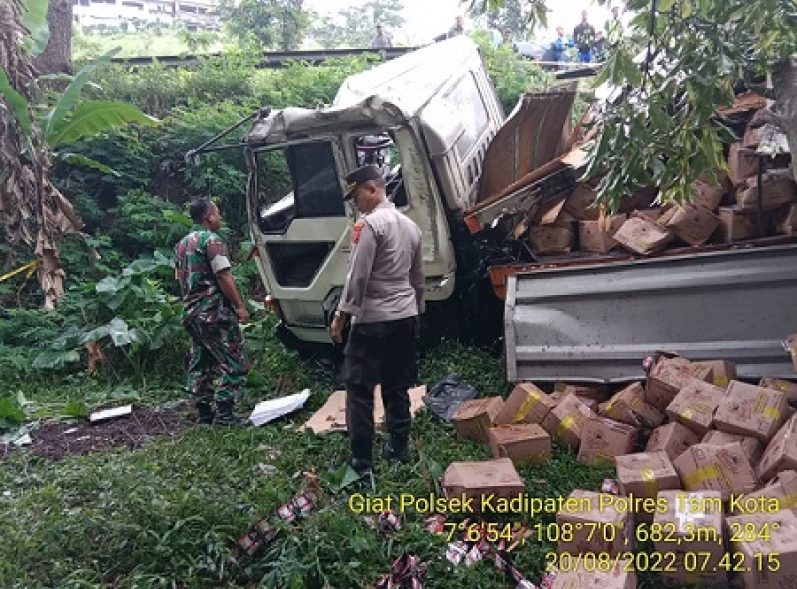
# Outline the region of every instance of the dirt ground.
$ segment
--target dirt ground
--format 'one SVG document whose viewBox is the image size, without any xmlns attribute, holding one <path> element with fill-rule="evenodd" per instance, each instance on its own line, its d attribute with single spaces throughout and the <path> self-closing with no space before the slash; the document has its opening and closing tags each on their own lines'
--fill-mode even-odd
<svg viewBox="0 0 797 589">
<path fill-rule="evenodd" d="M 171 436 L 193 425 L 193 419 L 185 407 L 167 410 L 157 410 L 142 406 L 134 406 L 131 415 L 91 425 L 88 421 L 76 423 L 57 423 L 45 424 L 31 432 L 32 444 L 24 447 L 29 451 L 46 458 L 57 460 L 69 455 L 80 455 L 122 447 L 129 449 L 139 448 L 152 439 L 165 436 Z M 11 444 L 0 446 L 0 461 L 18 450 Z"/>
</svg>

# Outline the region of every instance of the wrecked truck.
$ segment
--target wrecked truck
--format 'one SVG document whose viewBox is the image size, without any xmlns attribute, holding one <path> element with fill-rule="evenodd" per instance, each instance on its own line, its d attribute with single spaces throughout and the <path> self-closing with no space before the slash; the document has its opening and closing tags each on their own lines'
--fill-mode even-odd
<svg viewBox="0 0 797 589">
<path fill-rule="evenodd" d="M 589 133 L 569 123 L 576 89 L 569 85 L 544 93 L 525 95 L 506 119 L 476 44 L 461 36 L 416 51 L 347 78 L 330 107 L 261 110 L 242 142 L 248 169 L 247 210 L 259 271 L 280 321 L 277 332 L 283 342 L 296 349 L 331 344 L 328 328 L 345 280 L 355 211 L 342 200 L 344 175 L 365 162 L 383 167 L 389 198 L 422 228 L 428 306 L 424 323 L 488 342 L 502 340 L 509 380 L 627 381 L 642 377 L 641 357 L 657 350 L 675 351 L 696 360 L 724 358 L 737 362 L 740 377 L 793 376 L 793 367 L 780 342 L 797 327 L 797 312 L 791 299 L 797 288 L 797 247 L 790 238 L 678 249 L 648 256 L 625 253 L 572 254 L 569 245 L 556 255 L 539 255 L 533 240 L 536 229 L 547 240 L 551 229 L 584 221 L 570 202 L 590 195 L 578 181 L 584 170 L 585 154 L 579 147 Z M 655 191 L 626 198 L 624 215 L 653 206 Z"/>
</svg>

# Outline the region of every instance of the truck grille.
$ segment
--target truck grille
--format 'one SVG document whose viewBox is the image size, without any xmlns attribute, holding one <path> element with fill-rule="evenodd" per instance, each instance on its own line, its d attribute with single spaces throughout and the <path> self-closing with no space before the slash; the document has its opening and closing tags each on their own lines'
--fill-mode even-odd
<svg viewBox="0 0 797 589">
<path fill-rule="evenodd" d="M 304 288 L 310 285 L 327 256 L 334 246 L 334 242 L 294 243 L 278 243 L 272 242 L 266 244 L 266 249 L 271 260 L 277 282 L 281 287 L 289 287 Z"/>
</svg>

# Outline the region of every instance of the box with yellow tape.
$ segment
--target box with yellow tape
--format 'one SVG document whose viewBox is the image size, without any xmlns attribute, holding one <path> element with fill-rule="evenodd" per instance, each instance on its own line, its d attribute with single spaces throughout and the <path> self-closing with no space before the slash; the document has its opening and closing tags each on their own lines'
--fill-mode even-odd
<svg viewBox="0 0 797 589">
<path fill-rule="evenodd" d="M 541 424 L 550 411 L 557 405 L 558 401 L 539 389 L 531 383 L 518 383 L 505 401 L 503 406 L 495 417 L 494 424 L 499 425 L 518 423 L 532 423 Z"/>
<path fill-rule="evenodd" d="M 551 456 L 551 436 L 537 424 L 508 424 L 494 427 L 488 430 L 489 444 L 494 458 L 509 457 L 515 465 L 531 463 L 540 463 L 548 461 Z"/>
<path fill-rule="evenodd" d="M 701 439 L 699 435 L 678 422 L 670 422 L 653 430 L 645 448 L 646 453 L 660 450 L 665 452 L 672 461 L 691 446 L 700 443 Z"/>
<path fill-rule="evenodd" d="M 680 423 L 701 436 L 705 435 L 713 425 L 715 411 L 726 394 L 725 389 L 713 385 L 697 379 L 689 379 L 666 409 L 666 413 L 671 419 Z"/>
<path fill-rule="evenodd" d="M 645 388 L 645 399 L 648 403 L 661 410 L 665 409 L 683 387 L 693 378 L 703 381 L 712 382 L 713 376 L 712 368 L 695 363 L 685 358 L 669 352 L 658 352 L 654 358 L 654 364 L 649 373 Z"/>
<path fill-rule="evenodd" d="M 769 441 L 786 419 L 785 413 L 788 406 L 786 397 L 778 391 L 731 380 L 726 393 L 716 411 L 714 418 L 715 427 L 721 431 L 756 437 L 764 443 Z"/>
<path fill-rule="evenodd" d="M 788 420 L 772 439 L 766 448 L 758 466 L 758 476 L 763 481 L 769 481 L 780 472 L 789 469 L 797 469 L 797 414 Z"/>
<path fill-rule="evenodd" d="M 600 407 L 600 415 L 635 427 L 654 428 L 662 424 L 665 418 L 665 414 L 645 401 L 644 390 L 640 383 L 635 382 L 618 392 L 607 402 Z"/>
<path fill-rule="evenodd" d="M 745 496 L 745 503 L 741 504 L 739 509 L 734 510 L 734 513 L 743 513 L 746 504 L 763 505 L 767 511 L 774 512 L 784 510 L 790 510 L 797 515 L 797 471 L 793 470 L 786 470 L 781 472 L 773 479 L 762 488 Z M 761 501 L 762 498 L 767 501 Z"/>
<path fill-rule="evenodd" d="M 699 444 L 690 448 L 675 460 L 673 464 L 687 491 L 712 490 L 719 491 L 724 501 L 729 499 L 732 494 L 736 496 L 754 491 L 758 483 L 757 476 L 740 443 L 736 442 L 729 444 L 721 445 Z"/>
<path fill-rule="evenodd" d="M 637 521 L 651 522 L 656 512 L 656 501 L 659 492 L 663 490 L 676 490 L 681 489 L 681 481 L 669 458 L 665 452 L 660 451 L 630 454 L 616 457 L 616 466 L 617 478 L 621 494 L 644 500 L 636 502 L 634 516 Z"/>
<path fill-rule="evenodd" d="M 739 442 L 752 465 L 757 464 L 763 453 L 763 446 L 759 440 L 752 436 L 746 436 L 739 434 L 733 434 L 717 430 L 711 430 L 705 435 L 700 443 L 715 445 L 722 445 L 735 442 Z"/>
<path fill-rule="evenodd" d="M 633 452 L 638 436 L 639 430 L 632 426 L 606 418 L 591 418 L 586 424 L 577 458 L 579 462 L 590 465 L 594 465 L 600 462 L 615 463 L 615 457 Z"/>
<path fill-rule="evenodd" d="M 582 400 L 572 394 L 565 396 L 555 408 L 551 410 L 541 425 L 562 447 L 577 450 L 581 442 L 587 420 L 597 416 Z"/>
<path fill-rule="evenodd" d="M 488 431 L 494 424 L 494 419 L 503 406 L 504 400 L 500 397 L 488 397 L 490 398 L 473 399 L 466 401 L 452 417 L 452 422 L 455 430 L 460 437 L 484 444 L 488 444 Z"/>
</svg>

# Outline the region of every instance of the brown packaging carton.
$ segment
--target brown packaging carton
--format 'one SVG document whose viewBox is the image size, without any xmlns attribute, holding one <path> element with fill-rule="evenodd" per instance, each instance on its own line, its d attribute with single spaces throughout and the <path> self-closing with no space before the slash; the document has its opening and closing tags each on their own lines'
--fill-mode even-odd
<svg viewBox="0 0 797 589">
<path fill-rule="evenodd" d="M 494 419 L 494 424 L 499 425 L 517 423 L 535 423 L 540 424 L 548 414 L 556 405 L 557 401 L 530 383 L 518 383 L 508 397 Z"/>
<path fill-rule="evenodd" d="M 545 430 L 564 447 L 576 450 L 579 447 L 587 420 L 595 417 L 595 413 L 582 401 L 576 395 L 568 394 L 561 401 L 545 418 L 542 425 Z"/>
<path fill-rule="evenodd" d="M 655 201 L 659 191 L 657 187 L 649 186 L 640 189 L 630 195 L 622 197 L 617 208 L 619 213 L 631 213 L 634 211 L 650 208 Z"/>
<path fill-rule="evenodd" d="M 729 554 L 736 555 L 738 574 L 737 579 L 744 589 L 787 589 L 795 587 L 797 582 L 797 517 L 790 511 L 782 511 L 775 513 L 752 513 L 726 518 L 730 542 Z M 746 537 L 743 531 L 751 527 L 754 532 L 751 537 Z M 764 530 L 769 532 L 755 533 Z"/>
<path fill-rule="evenodd" d="M 543 430 L 539 424 L 511 424 L 509 425 L 500 425 L 488 430 L 489 444 L 494 458 L 509 457 L 515 465 L 533 463 L 542 463 L 550 459 L 551 453 L 551 440 L 549 434 Z"/>
<path fill-rule="evenodd" d="M 673 464 L 680 477 L 685 489 L 689 491 L 712 490 L 719 491 L 722 495 L 723 500 L 728 500 L 731 495 L 737 495 L 752 492 L 758 483 L 755 473 L 740 443 L 736 442 L 719 446 L 704 444 L 700 444 L 693 446 L 676 459 Z"/>
<path fill-rule="evenodd" d="M 555 383 L 554 388 L 554 392 L 566 394 L 570 393 L 574 394 L 582 399 L 589 399 L 598 401 L 599 403 L 605 401 L 610 397 L 610 393 L 608 389 L 605 385 L 581 384 L 570 384 L 560 381 Z"/>
<path fill-rule="evenodd" d="M 602 461 L 615 464 L 615 456 L 628 454 L 634 451 L 639 431 L 635 427 L 609 419 L 595 417 L 587 421 L 577 458 L 579 462 L 590 465 L 594 465 Z"/>
<path fill-rule="evenodd" d="M 797 515 L 797 470 L 786 470 L 781 472 L 764 487 L 759 490 L 746 495 L 730 506 L 737 514 L 751 511 L 766 512 L 772 513 L 783 510 L 790 510 Z"/>
<path fill-rule="evenodd" d="M 746 179 L 756 175 L 758 170 L 758 159 L 754 150 L 742 147 L 741 143 L 733 143 L 730 148 L 728 157 L 729 175 L 731 180 L 734 185 L 738 185 Z"/>
<path fill-rule="evenodd" d="M 697 379 L 689 379 L 666 409 L 666 414 L 673 420 L 678 422 L 702 436 L 708 432 L 713 422 L 715 411 L 726 394 L 724 389 Z"/>
<path fill-rule="evenodd" d="M 670 231 L 645 217 L 641 215 L 632 215 L 614 235 L 614 239 L 630 251 L 642 255 L 648 255 L 665 249 L 668 243 L 673 240 L 673 235 Z"/>
<path fill-rule="evenodd" d="M 615 394 L 601 409 L 601 415 L 635 427 L 650 428 L 658 427 L 664 420 L 666 415 L 645 401 L 644 389 L 640 383 L 635 382 Z"/>
<path fill-rule="evenodd" d="M 705 435 L 700 443 L 712 445 L 723 445 L 736 442 L 740 443 L 751 465 L 756 465 L 760 459 L 763 453 L 763 445 L 756 437 L 737 434 L 733 434 L 716 430 L 711 430 Z"/>
<path fill-rule="evenodd" d="M 797 469 L 797 415 L 793 415 L 775 435 L 765 449 L 758 467 L 758 476 L 763 481 L 768 481 L 781 471 L 789 469 Z"/>
<path fill-rule="evenodd" d="M 550 589 L 637 589 L 636 575 L 633 564 L 629 558 L 620 559 L 613 561 L 602 567 L 593 567 L 574 557 L 577 566 L 558 572 Z"/>
<path fill-rule="evenodd" d="M 494 421 L 503 406 L 504 402 L 501 397 L 490 397 L 488 398 L 474 399 L 466 401 L 452 417 L 452 421 L 455 431 L 463 438 L 486 444 L 488 443 L 488 430 L 494 425 Z"/>
<path fill-rule="evenodd" d="M 690 245 L 696 246 L 706 243 L 720 224 L 720 218 L 706 208 L 692 205 L 676 206 L 668 213 L 664 224 L 669 229 L 680 239 Z"/>
<path fill-rule="evenodd" d="M 758 386 L 760 387 L 773 389 L 783 393 L 787 400 L 787 407 L 785 412 L 787 419 L 796 412 L 788 403 L 788 401 L 792 401 L 797 400 L 797 384 L 791 382 L 787 380 L 767 377 L 760 379 Z"/>
<path fill-rule="evenodd" d="M 646 382 L 645 399 L 648 403 L 660 410 L 664 411 L 681 389 L 688 383 L 691 377 L 703 381 L 711 381 L 712 375 L 712 368 L 692 362 L 683 357 L 667 353 L 659 352 L 656 357 L 654 365 L 650 371 Z"/>
<path fill-rule="evenodd" d="M 716 211 L 723 198 L 730 188 L 730 181 L 726 173 L 722 171 L 716 171 L 716 182 L 710 178 L 708 174 L 702 175 L 694 184 L 694 193 L 692 199 L 692 204 L 702 206 L 711 211 Z"/>
<path fill-rule="evenodd" d="M 591 221 L 583 221 L 579 222 L 579 242 L 581 250 L 587 252 L 606 253 L 620 244 L 612 237 L 620 228 L 627 219 L 627 215 L 623 214 L 618 214 Z"/>
<path fill-rule="evenodd" d="M 718 241 L 725 243 L 730 243 L 758 237 L 760 234 L 756 213 L 746 213 L 732 207 L 720 207 L 719 211 L 720 225 L 717 234 Z"/>
<path fill-rule="evenodd" d="M 719 585 L 726 586 L 728 580 L 726 571 L 720 564 L 725 553 L 724 544 L 724 515 L 721 494 L 716 491 L 691 492 L 679 491 L 661 491 L 658 496 L 660 502 L 666 505 L 666 512 L 655 514 L 654 523 L 663 531 L 653 543 L 656 553 L 674 555 L 674 561 L 668 563 L 667 570 L 661 574 L 666 586 L 683 586 L 689 584 Z M 700 566 L 695 566 L 693 559 L 696 554 L 700 554 Z"/>
<path fill-rule="evenodd" d="M 696 433 L 690 430 L 678 422 L 671 422 L 655 429 L 649 439 L 645 451 L 647 452 L 664 451 L 672 461 L 691 446 L 700 443 L 700 436 Z"/>
<path fill-rule="evenodd" d="M 615 556 L 629 549 L 629 534 L 631 527 L 630 512 L 624 508 L 625 499 L 612 495 L 577 489 L 572 492 L 556 515 L 557 526 L 561 529 L 564 524 L 571 524 L 573 533 L 570 541 L 563 541 L 560 536 L 558 543 L 559 553 L 567 553 L 572 556 L 590 553 L 596 555 L 606 553 Z M 593 533 L 598 529 L 603 533 Z M 614 527 L 613 531 L 605 531 Z"/>
<path fill-rule="evenodd" d="M 788 170 L 769 170 L 762 175 L 761 210 L 766 211 L 772 211 L 784 205 L 794 202 L 797 197 L 797 190 Z M 758 211 L 758 178 L 755 176 L 746 180 L 744 184 L 738 187 L 736 195 L 737 207 L 743 211 Z"/>
<path fill-rule="evenodd" d="M 600 216 L 600 208 L 594 203 L 597 196 L 595 189 L 587 184 L 582 183 L 577 186 L 567 199 L 565 203 L 565 210 L 581 220 L 597 220 Z"/>
<path fill-rule="evenodd" d="M 797 204 L 793 203 L 776 212 L 775 222 L 776 230 L 779 234 L 791 235 L 797 232 Z"/>
<path fill-rule="evenodd" d="M 764 443 L 769 441 L 785 420 L 785 411 L 787 407 L 786 397 L 778 391 L 748 384 L 737 381 L 731 381 L 724 396 L 717 409 L 714 416 L 714 426 L 721 431 L 756 437 Z"/>
<path fill-rule="evenodd" d="M 731 380 L 735 380 L 737 376 L 737 369 L 735 363 L 727 360 L 709 360 L 705 361 L 695 362 L 696 365 L 711 369 L 712 373 L 712 383 L 716 386 L 723 388 L 727 387 Z"/>
<path fill-rule="evenodd" d="M 463 462 L 455 462 L 450 464 L 443 475 L 441 483 L 446 497 L 451 498 L 468 498 L 472 500 L 472 512 L 483 512 L 481 503 L 483 497 L 490 501 L 490 505 L 496 505 L 490 498 L 514 499 L 522 496 L 525 491 L 525 486 L 509 457 L 485 461 Z"/>
<path fill-rule="evenodd" d="M 529 238 L 531 246 L 535 253 L 543 255 L 562 254 L 566 254 L 571 252 L 573 244 L 573 233 L 571 229 L 563 227 L 549 226 L 533 226 L 529 232 Z"/>
<path fill-rule="evenodd" d="M 616 472 L 621 494 L 641 500 L 631 507 L 637 521 L 651 522 L 656 511 L 656 498 L 661 490 L 676 490 L 681 488 L 681 482 L 668 456 L 662 451 L 630 454 L 616 457 Z"/>
</svg>

